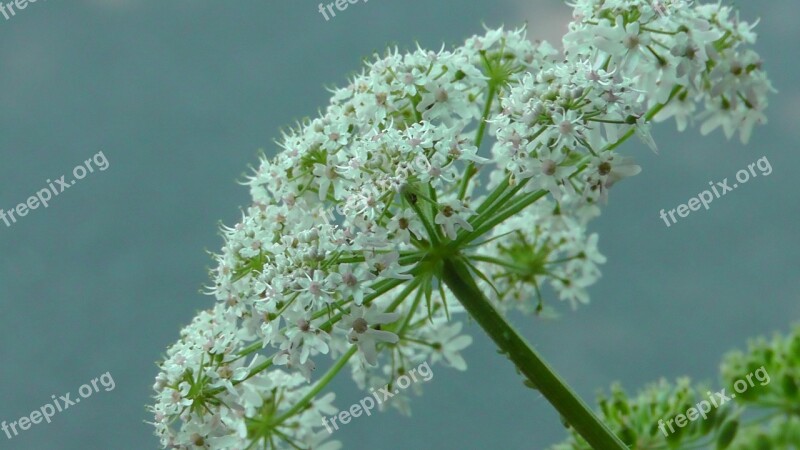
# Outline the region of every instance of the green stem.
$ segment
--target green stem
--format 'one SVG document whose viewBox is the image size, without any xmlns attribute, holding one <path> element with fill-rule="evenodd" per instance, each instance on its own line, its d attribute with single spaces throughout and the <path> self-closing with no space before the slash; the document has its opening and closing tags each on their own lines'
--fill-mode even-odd
<svg viewBox="0 0 800 450">
<path fill-rule="evenodd" d="M 356 352 L 358 348 L 353 344 L 350 349 L 343 355 L 315 385 L 303 398 L 285 413 L 276 419 L 273 423 L 275 427 L 304 409 L 314 398 L 319 392 L 327 386 Z"/>
<path fill-rule="evenodd" d="M 485 132 L 493 101 L 497 93 L 497 87 L 495 82 L 489 81 L 487 100 L 484 107 L 479 127 L 476 133 L 475 142 L 475 147 L 480 148 Z M 470 180 L 477 172 L 474 162 L 470 162 L 467 167 L 464 173 L 464 177 L 460 186 L 459 193 L 459 199 L 463 200 L 465 196 Z"/>
<path fill-rule="evenodd" d="M 502 194 L 501 198 L 495 200 L 482 211 L 477 211 L 478 215 L 471 217 L 469 223 L 476 229 L 495 216 L 497 212 L 502 210 L 508 206 L 508 204 L 525 185 L 529 179 L 524 179 L 526 180 L 519 181 L 511 190 L 505 189 L 503 193 L 498 195 L 499 198 Z"/>
<path fill-rule="evenodd" d="M 418 203 L 419 199 L 415 200 L 409 200 L 408 202 L 413 211 L 416 213 L 423 225 L 427 232 L 429 236 L 430 241 L 432 245 L 437 245 L 439 242 L 439 234 L 437 230 L 436 225 L 431 221 L 435 220 L 432 216 L 429 221 L 429 219 Z"/>
<path fill-rule="evenodd" d="M 494 202 L 509 188 L 510 184 L 509 179 L 509 174 L 503 180 L 500 185 L 495 188 L 492 192 L 481 204 L 476 210 L 476 213 L 480 215 L 483 212 L 488 208 L 493 205 Z"/>
<path fill-rule="evenodd" d="M 511 206 L 492 217 L 484 223 L 474 228 L 473 231 L 461 234 L 452 244 L 455 249 L 464 244 L 472 241 L 490 231 L 497 225 L 503 222 L 510 217 L 515 215 L 533 203 L 545 196 L 549 191 L 543 190 L 539 190 L 526 194 L 522 195 L 515 199 Z"/>
<path fill-rule="evenodd" d="M 614 435 L 594 414 L 591 410 L 567 385 L 537 353 L 495 309 L 477 286 L 466 264 L 459 257 L 447 258 L 444 263 L 443 280 L 469 313 L 507 356 L 576 431 L 595 449 L 610 450 L 628 450 L 627 446 Z"/>
</svg>

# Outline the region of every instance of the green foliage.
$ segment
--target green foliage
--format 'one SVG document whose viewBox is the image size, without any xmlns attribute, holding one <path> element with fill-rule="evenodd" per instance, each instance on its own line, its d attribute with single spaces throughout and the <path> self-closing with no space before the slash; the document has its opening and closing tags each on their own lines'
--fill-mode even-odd
<svg viewBox="0 0 800 450">
<path fill-rule="evenodd" d="M 786 417 L 784 416 L 774 420 L 763 426 L 752 426 L 745 429 L 741 432 L 729 450 L 757 450 L 800 449 L 800 418 L 796 417 Z"/>
<path fill-rule="evenodd" d="M 712 433 L 719 433 L 730 421 L 725 420 L 731 416 L 731 407 L 727 405 L 709 412 L 707 420 L 688 421 L 683 428 L 671 423 L 672 433 L 668 421 L 688 410 L 707 398 L 705 393 L 709 390 L 702 385 L 694 386 L 689 378 L 682 378 L 673 383 L 663 379 L 647 386 L 635 396 L 630 396 L 618 385 L 612 386 L 610 394 L 601 396 L 598 400 L 600 417 L 625 444 L 634 449 L 675 449 L 684 448 L 685 443 L 694 442 Z M 555 446 L 553 450 L 592 450 L 590 446 L 578 436 L 574 432 L 568 442 Z"/>
<path fill-rule="evenodd" d="M 721 366 L 722 385 L 731 400 L 727 402 L 718 402 L 718 396 L 702 385 L 693 385 L 688 378 L 682 378 L 673 383 L 663 380 L 647 386 L 635 396 L 628 395 L 619 385 L 612 386 L 609 394 L 601 395 L 598 400 L 600 418 L 632 450 L 654 450 L 715 448 L 719 450 L 800 450 L 800 396 L 797 391 L 800 384 L 800 324 L 787 335 L 776 335 L 772 340 L 758 339 L 751 341 L 746 352 L 734 351 L 724 356 Z M 700 402 L 712 400 L 719 405 L 706 413 L 707 420 L 701 417 L 686 421 L 680 428 L 674 419 L 693 408 L 697 409 Z M 553 446 L 550 450 L 591 450 L 590 446 L 571 430 L 570 437 L 563 443 Z M 672 419 L 672 433 L 668 423 Z"/>
<path fill-rule="evenodd" d="M 736 382 L 749 374 L 762 375 L 761 380 L 754 377 L 755 386 L 737 395 L 736 400 L 749 405 L 767 408 L 776 408 L 789 414 L 800 415 L 800 395 L 797 390 L 800 385 L 800 324 L 787 336 L 775 335 L 771 341 L 762 338 L 749 341 L 747 352 L 735 351 L 725 355 L 721 365 L 721 373 L 723 385 L 732 388 Z M 764 373 L 768 374 L 768 378 L 764 377 Z"/>
</svg>

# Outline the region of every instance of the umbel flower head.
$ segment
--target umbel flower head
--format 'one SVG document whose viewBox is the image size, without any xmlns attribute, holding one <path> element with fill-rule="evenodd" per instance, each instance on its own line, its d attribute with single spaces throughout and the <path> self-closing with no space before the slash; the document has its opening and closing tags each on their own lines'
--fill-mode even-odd
<svg viewBox="0 0 800 450">
<path fill-rule="evenodd" d="M 584 1 L 577 1 L 563 55 L 547 42 L 530 42 L 522 30 L 492 29 L 452 50 L 400 52 L 394 48 L 375 58 L 343 88 L 335 89 L 324 113 L 285 132 L 278 143 L 281 150 L 274 158 L 264 158 L 247 182 L 253 201 L 237 225 L 223 229 L 225 242 L 212 275 L 215 306 L 199 314 L 167 352 L 155 383 L 154 426 L 164 448 L 269 449 L 338 449 L 340 444 L 329 439 L 321 418 L 337 411 L 324 387 L 347 364 L 361 389 L 385 385 L 409 368 L 429 360 L 464 370 L 466 365 L 460 353 L 472 340 L 461 333 L 464 310 L 441 278 L 443 260 L 457 258 L 467 264 L 497 310 L 543 311 L 548 289 L 574 306 L 588 301 L 587 288 L 598 279 L 604 258 L 598 251 L 598 237 L 585 229 L 613 184 L 641 169 L 614 149 L 635 133 L 652 144 L 648 128 L 651 120 L 675 117 L 680 128 L 694 120 L 703 121 L 702 129 L 740 130 L 746 140 L 753 125 L 762 121 L 770 86 L 754 53 L 738 48 L 755 40 L 750 28 L 720 5 L 690 7 L 670 16 L 657 14 L 646 0 Z M 314 371 L 324 355 L 335 361 L 324 375 Z"/>
</svg>

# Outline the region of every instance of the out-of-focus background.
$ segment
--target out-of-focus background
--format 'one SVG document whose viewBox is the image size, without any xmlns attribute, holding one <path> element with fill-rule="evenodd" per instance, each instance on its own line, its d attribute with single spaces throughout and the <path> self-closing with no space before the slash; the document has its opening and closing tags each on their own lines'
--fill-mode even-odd
<svg viewBox="0 0 800 450">
<path fill-rule="evenodd" d="M 326 23 L 313 1 L 79 0 L 30 3 L 8 21 L 0 14 L 0 208 L 9 210 L 101 150 L 111 165 L 90 175 L 8 228 L 0 221 L 0 421 L 13 421 L 61 395 L 109 371 L 116 384 L 12 439 L 0 433 L 0 449 L 156 449 L 146 410 L 158 358 L 196 311 L 208 307 L 213 299 L 200 293 L 212 262 L 207 252 L 219 249 L 218 223 L 235 224 L 249 195 L 236 181 L 256 159 L 259 148 L 273 154 L 279 129 L 327 104 L 325 85 L 344 83 L 364 57 L 393 43 L 403 48 L 457 44 L 486 26 L 528 24 L 530 36 L 559 43 L 572 11 L 559 0 L 496 0 L 489 2 L 454 0 L 373 0 L 353 5 Z M 739 3 L 743 19 L 761 18 L 759 50 L 780 94 L 773 97 L 769 125 L 757 129 L 749 147 L 726 141 L 719 132 L 704 138 L 695 129 L 679 135 L 671 121 L 655 128 L 660 154 L 633 140 L 623 149 L 645 168 L 642 174 L 617 186 L 594 229 L 601 235 L 601 249 L 608 257 L 603 279 L 591 291 L 592 303 L 573 313 L 562 303 L 563 318 L 552 321 L 515 316 L 518 326 L 586 400 L 617 379 L 632 391 L 649 381 L 685 375 L 713 382 L 722 352 L 743 345 L 748 337 L 785 329 L 800 317 L 798 269 L 798 121 L 800 68 L 795 57 L 800 34 L 793 0 Z M 471 368 L 463 373 L 437 366 L 423 396 L 413 400 L 411 418 L 390 411 L 353 421 L 336 434 L 347 448 L 542 449 L 566 436 L 558 417 L 545 400 L 523 387 L 514 370 L 473 323 L 474 345 L 465 353 Z M 708 181 L 729 177 L 765 155 L 774 173 L 752 181 L 668 229 L 658 216 L 659 209 L 676 207 L 707 187 Z M 345 376 L 336 383 L 339 405 L 348 405 L 363 397 Z"/>
</svg>

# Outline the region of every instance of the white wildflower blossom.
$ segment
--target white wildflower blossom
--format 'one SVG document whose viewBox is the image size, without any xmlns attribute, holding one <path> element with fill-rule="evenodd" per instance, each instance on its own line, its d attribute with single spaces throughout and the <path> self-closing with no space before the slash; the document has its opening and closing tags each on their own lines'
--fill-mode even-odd
<svg viewBox="0 0 800 450">
<path fill-rule="evenodd" d="M 330 104 L 319 115 L 282 132 L 277 155 L 263 159 L 247 181 L 252 200 L 238 225 L 221 228 L 225 243 L 217 259 L 209 292 L 218 302 L 182 329 L 179 341 L 167 349 L 154 385 L 153 423 L 163 448 L 238 450 L 250 448 L 337 450 L 342 446 L 326 433 L 321 419 L 337 411 L 324 387 L 348 363 L 355 383 L 364 390 L 384 385 L 415 364 L 431 360 L 462 370 L 467 366 L 461 353 L 473 339 L 461 333 L 464 310 L 442 278 L 444 260 L 463 260 L 492 303 L 500 310 L 542 311 L 548 289 L 574 307 L 588 301 L 588 287 L 598 280 L 604 257 L 598 252 L 598 237 L 586 229 L 612 185 L 641 171 L 630 159 L 615 152 L 618 146 L 635 133 L 650 143 L 649 122 L 674 117 L 680 130 L 697 122 L 704 133 L 720 128 L 747 141 L 754 126 L 763 122 L 770 85 L 757 54 L 743 47 L 756 41 L 751 27 L 722 5 L 689 5 L 661 15 L 645 0 L 574 0 L 574 20 L 564 40 L 565 54 L 561 55 L 549 43 L 528 41 L 523 30 L 490 29 L 452 50 L 399 52 L 396 48 L 376 57 L 344 86 L 333 90 Z M 323 356 L 336 361 L 324 375 L 314 368 Z M 406 397 L 396 405 L 407 411 Z"/>
<path fill-rule="evenodd" d="M 352 306 L 349 314 L 344 315 L 337 326 L 347 331 L 347 337 L 348 341 L 357 345 L 368 364 L 375 365 L 377 361 L 377 352 L 376 348 L 378 343 L 384 342 L 393 344 L 399 342 L 399 337 L 394 333 L 377 329 L 376 326 L 387 324 L 395 321 L 400 318 L 400 313 L 382 313 L 376 310 L 371 306 L 366 308 L 361 306 Z"/>
</svg>

